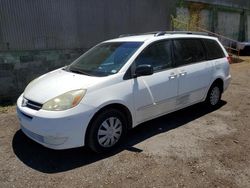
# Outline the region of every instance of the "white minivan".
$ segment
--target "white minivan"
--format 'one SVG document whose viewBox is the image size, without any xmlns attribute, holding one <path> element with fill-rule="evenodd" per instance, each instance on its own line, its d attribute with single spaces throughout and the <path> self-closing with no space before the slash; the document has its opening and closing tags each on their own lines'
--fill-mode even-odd
<svg viewBox="0 0 250 188">
<path fill-rule="evenodd" d="M 229 71 L 229 56 L 218 39 L 201 33 L 181 32 L 157 32 L 137 35 L 124 36 L 103 42 L 94 47 L 85 53 L 68 66 L 53 71 L 39 77 L 31 82 L 17 101 L 17 114 L 20 121 L 21 130 L 30 138 L 46 147 L 54 149 L 63 149 L 86 146 L 97 152 L 107 151 L 118 145 L 128 130 L 141 123 L 200 102 L 206 102 L 209 108 L 217 106 L 221 99 L 221 95 L 227 88 L 231 79 Z"/>
</svg>

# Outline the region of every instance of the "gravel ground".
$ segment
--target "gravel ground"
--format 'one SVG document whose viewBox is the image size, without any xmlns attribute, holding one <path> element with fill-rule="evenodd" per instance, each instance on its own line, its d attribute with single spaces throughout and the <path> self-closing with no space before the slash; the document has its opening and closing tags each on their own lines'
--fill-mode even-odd
<svg viewBox="0 0 250 188">
<path fill-rule="evenodd" d="M 250 80 L 250 64 L 248 58 L 245 62 L 231 65 L 231 70 L 233 78 L 232 83 L 227 91 L 223 96 L 223 100 L 220 107 L 214 111 L 207 110 L 205 106 L 200 104 L 162 117 L 143 124 L 129 132 L 126 142 L 116 151 L 106 154 L 96 154 L 85 148 L 80 148 L 61 151 L 54 151 L 43 147 L 29 139 L 20 131 L 14 107 L 0 108 L 0 187 L 141 187 L 239 187 L 250 187 Z"/>
</svg>

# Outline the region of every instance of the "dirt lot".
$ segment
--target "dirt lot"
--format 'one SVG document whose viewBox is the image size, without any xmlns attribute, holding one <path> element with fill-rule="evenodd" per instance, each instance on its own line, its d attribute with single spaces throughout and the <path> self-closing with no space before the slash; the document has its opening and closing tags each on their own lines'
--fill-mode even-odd
<svg viewBox="0 0 250 188">
<path fill-rule="evenodd" d="M 103 155 L 98 155 L 84 148 L 61 151 L 55 151 L 44 148 L 27 138 L 19 129 L 17 118 L 15 112 L 15 107 L 1 108 L 0 113 L 0 187 L 50 187 L 54 186 L 61 187 L 250 187 L 250 65 L 250 61 L 231 65 L 233 80 L 229 89 L 224 95 L 220 108 L 214 111 L 209 111 L 202 105 L 197 105 L 143 124 L 129 133 L 127 141 L 119 150 Z"/>
</svg>

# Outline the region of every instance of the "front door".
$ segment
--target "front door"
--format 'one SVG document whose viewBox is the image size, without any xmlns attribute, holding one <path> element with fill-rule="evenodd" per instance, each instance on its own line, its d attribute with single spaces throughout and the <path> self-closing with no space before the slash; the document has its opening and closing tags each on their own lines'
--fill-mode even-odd
<svg viewBox="0 0 250 188">
<path fill-rule="evenodd" d="M 176 98 L 177 94 L 178 86 L 178 79 L 177 70 L 172 67 L 172 50 L 171 46 L 172 42 L 168 40 L 157 42 L 152 44 L 148 47 L 136 58 L 135 63 L 136 66 L 144 64 L 149 64 L 153 67 L 154 71 L 153 75 L 134 78 L 133 82 L 134 104 L 136 115 L 137 123 L 139 123 L 166 113 L 175 109 Z"/>
</svg>

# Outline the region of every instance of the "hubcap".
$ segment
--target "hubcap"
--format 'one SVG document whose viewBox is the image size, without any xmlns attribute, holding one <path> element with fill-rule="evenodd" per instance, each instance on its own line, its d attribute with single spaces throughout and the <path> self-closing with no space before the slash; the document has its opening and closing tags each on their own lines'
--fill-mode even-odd
<svg viewBox="0 0 250 188">
<path fill-rule="evenodd" d="M 218 87 L 214 87 L 211 92 L 210 98 L 210 102 L 212 105 L 216 105 L 218 103 L 220 96 L 220 89 Z"/>
<path fill-rule="evenodd" d="M 101 146 L 106 147 L 111 147 L 120 139 L 122 132 L 122 124 L 120 120 L 116 117 L 111 117 L 102 122 L 101 126 L 99 128 L 97 136 L 98 142 Z"/>
</svg>

